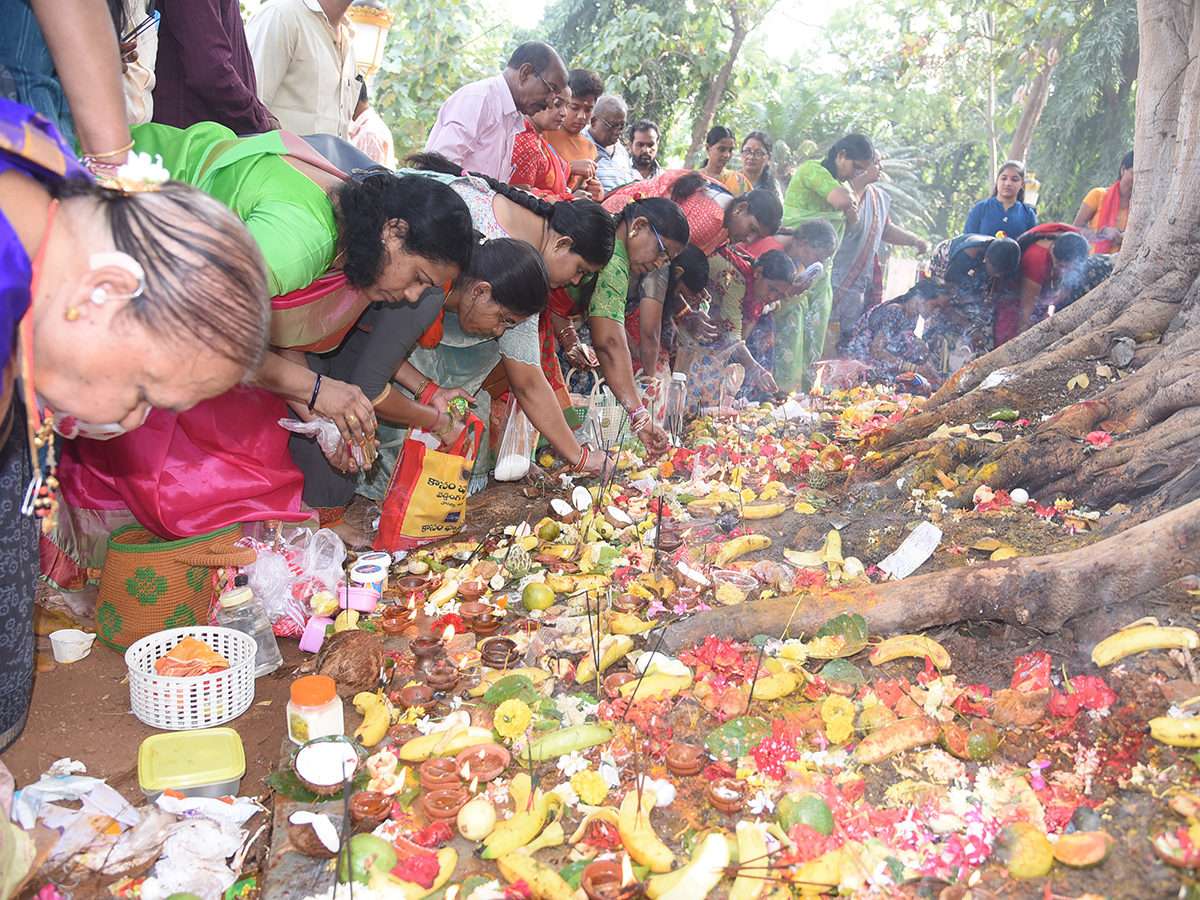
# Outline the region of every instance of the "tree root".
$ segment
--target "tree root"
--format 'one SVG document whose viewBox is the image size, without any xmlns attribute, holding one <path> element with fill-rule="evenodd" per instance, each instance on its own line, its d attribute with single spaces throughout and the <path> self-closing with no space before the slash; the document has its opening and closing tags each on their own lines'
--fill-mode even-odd
<svg viewBox="0 0 1200 900">
<path fill-rule="evenodd" d="M 1109 538 L 1063 554 L 1019 558 L 929 574 L 890 583 L 837 590 L 829 589 L 701 612 L 670 628 L 664 641 L 670 652 L 711 635 L 727 639 L 746 640 L 756 635 L 811 635 L 827 620 L 843 612 L 858 612 L 868 620 L 872 633 L 883 635 L 914 631 L 966 621 L 993 620 L 1054 632 L 1071 618 L 1097 608 L 1130 600 L 1200 569 L 1200 501 L 1195 501 Z"/>
</svg>

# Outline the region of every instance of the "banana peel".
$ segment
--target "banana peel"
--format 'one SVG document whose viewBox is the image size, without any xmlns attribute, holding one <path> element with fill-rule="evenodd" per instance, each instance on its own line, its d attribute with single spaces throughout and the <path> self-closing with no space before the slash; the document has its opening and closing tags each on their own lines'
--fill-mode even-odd
<svg viewBox="0 0 1200 900">
<path fill-rule="evenodd" d="M 439 869 L 432 885 L 428 889 L 416 883 L 403 880 L 386 872 L 372 868 L 370 874 L 369 887 L 383 896 L 404 898 L 402 900 L 422 900 L 440 890 L 451 877 L 457 865 L 458 859 L 458 852 L 449 846 L 436 851 Z"/>
<path fill-rule="evenodd" d="M 1135 624 L 1111 635 L 1098 643 L 1092 651 L 1092 661 L 1099 667 L 1107 666 L 1132 655 L 1154 649 L 1183 649 L 1194 650 L 1200 647 L 1200 636 L 1192 629 L 1174 626 L 1140 625 Z"/>
<path fill-rule="evenodd" d="M 594 821 L 602 821 L 617 828 L 619 818 L 617 810 L 611 807 L 603 807 L 587 814 L 569 840 L 571 844 L 577 843 L 585 836 L 588 826 Z"/>
<path fill-rule="evenodd" d="M 525 851 L 531 854 L 541 849 L 559 846 L 565 842 L 565 834 L 561 821 L 555 820 L 545 827 L 539 836 L 524 847 Z"/>
<path fill-rule="evenodd" d="M 598 591 L 611 583 L 611 577 L 605 574 L 577 574 L 573 575 L 561 574 L 551 574 L 546 576 L 545 583 L 557 593 L 570 595 L 584 591 Z"/>
<path fill-rule="evenodd" d="M 720 568 L 749 553 L 764 550 L 771 546 L 771 539 L 763 535 L 752 534 L 741 536 L 727 542 L 722 546 L 713 559 L 713 565 Z"/>
<path fill-rule="evenodd" d="M 840 533 L 835 529 L 831 529 L 827 535 L 825 542 L 821 550 L 815 551 L 798 551 L 785 549 L 782 554 L 787 561 L 798 567 L 805 568 L 819 568 L 827 565 L 831 579 L 836 580 L 840 578 L 847 561 L 842 557 L 842 545 Z"/>
<path fill-rule="evenodd" d="M 643 633 L 655 627 L 656 623 L 652 621 L 645 621 L 633 615 L 611 610 L 604 613 L 604 620 L 610 632 L 615 635 L 634 635 Z"/>
<path fill-rule="evenodd" d="M 512 675 L 522 675 L 528 678 L 535 688 L 539 688 L 547 682 L 552 676 L 544 669 L 532 667 L 521 667 L 507 670 L 494 669 L 486 671 L 481 679 L 480 684 L 468 690 L 468 695 L 473 698 L 481 697 L 497 682 L 503 678 Z"/>
<path fill-rule="evenodd" d="M 754 824 L 745 820 L 737 822 L 735 831 L 738 845 L 738 864 L 737 875 L 728 894 L 728 900 L 758 900 L 765 888 L 766 880 L 772 873 L 769 867 L 765 837 L 762 831 Z"/>
<path fill-rule="evenodd" d="M 619 688 L 619 696 L 628 699 L 633 698 L 634 702 L 647 700 L 653 698 L 667 698 L 675 696 L 692 685 L 693 679 L 692 674 L 682 675 L 670 675 L 658 672 L 651 672 L 639 681 L 628 682 Z"/>
<path fill-rule="evenodd" d="M 501 874 L 510 883 L 524 881 L 528 886 L 533 900 L 574 900 L 575 892 L 565 880 L 553 869 L 530 856 L 522 853 L 511 853 L 496 860 Z"/>
<path fill-rule="evenodd" d="M 872 665 L 878 666 L 899 658 L 910 657 L 921 659 L 929 657 L 938 669 L 948 669 L 952 663 L 949 654 L 940 643 L 923 635 L 907 634 L 886 639 L 872 648 L 869 658 Z"/>
<path fill-rule="evenodd" d="M 411 739 L 403 744 L 399 749 L 399 759 L 405 763 L 422 762 L 434 757 L 452 756 L 469 747 L 493 741 L 492 729 L 472 726 L 457 725 L 443 732 L 436 732 Z"/>
<path fill-rule="evenodd" d="M 673 868 L 675 861 L 674 854 L 656 834 L 650 821 L 650 812 L 658 802 L 654 791 L 644 788 L 641 792 L 632 789 L 627 793 L 619 809 L 617 827 L 622 843 L 632 859 L 656 873 L 665 873 Z"/>
<path fill-rule="evenodd" d="M 482 857 L 486 859 L 500 859 L 529 844 L 536 838 L 546 824 L 547 818 L 561 808 L 561 798 L 556 794 L 528 788 L 528 773 L 522 773 L 526 779 L 525 790 L 513 791 L 510 784 L 510 792 L 517 810 L 511 818 L 499 822 L 491 833 L 483 841 Z"/>
</svg>

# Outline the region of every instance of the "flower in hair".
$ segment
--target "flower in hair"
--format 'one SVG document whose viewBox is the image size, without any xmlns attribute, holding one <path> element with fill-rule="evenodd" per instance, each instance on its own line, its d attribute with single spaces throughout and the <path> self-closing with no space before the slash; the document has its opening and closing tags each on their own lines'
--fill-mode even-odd
<svg viewBox="0 0 1200 900">
<path fill-rule="evenodd" d="M 115 174 L 107 175 L 100 179 L 100 184 L 104 187 L 121 191 L 125 194 L 159 190 L 162 184 L 171 179 L 170 171 L 164 167 L 162 156 L 156 154 L 153 158 L 148 152 L 130 153 L 128 161 L 117 168 Z"/>
</svg>

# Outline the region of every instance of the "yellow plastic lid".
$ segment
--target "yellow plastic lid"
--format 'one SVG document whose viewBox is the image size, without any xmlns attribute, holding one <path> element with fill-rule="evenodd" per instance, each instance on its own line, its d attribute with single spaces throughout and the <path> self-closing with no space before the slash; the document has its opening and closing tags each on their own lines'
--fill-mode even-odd
<svg viewBox="0 0 1200 900">
<path fill-rule="evenodd" d="M 244 775 L 246 766 L 243 746 L 239 734 L 231 728 L 208 729 L 160 734 L 149 737 L 142 742 L 138 756 L 138 776 L 141 787 L 146 791 L 182 790 L 199 786 L 237 780 Z"/>
</svg>

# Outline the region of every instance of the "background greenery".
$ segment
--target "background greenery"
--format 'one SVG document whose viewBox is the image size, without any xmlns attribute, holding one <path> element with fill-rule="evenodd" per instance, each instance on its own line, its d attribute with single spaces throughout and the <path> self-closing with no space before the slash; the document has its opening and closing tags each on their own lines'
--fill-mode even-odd
<svg viewBox="0 0 1200 900">
<path fill-rule="evenodd" d="M 972 203 L 990 194 L 993 164 L 1005 159 L 1022 114 L 1029 116 L 1037 73 L 1046 72 L 1048 98 L 1029 145 L 1027 163 L 1042 183 L 1039 212 L 1041 221 L 1071 220 L 1088 189 L 1113 183 L 1121 156 L 1132 146 L 1137 46 L 1136 0 L 1041 0 L 1024 6 L 986 0 L 965 11 L 962 4 L 935 0 L 884 0 L 840 8 L 830 14 L 820 40 L 798 42 L 784 59 L 767 48 L 789 44 L 761 27 L 775 0 L 716 0 L 707 4 L 669 0 L 552 0 L 538 29 L 513 29 L 485 0 L 389 0 L 395 16 L 384 69 L 376 77 L 377 107 L 395 132 L 398 156 L 422 145 L 441 102 L 461 84 L 498 73 L 513 46 L 526 39 L 548 39 L 571 64 L 594 68 L 629 101 L 632 117 L 651 117 L 663 126 L 664 155 L 682 161 L 691 146 L 705 101 L 720 85 L 719 72 L 729 60 L 734 12 L 749 29 L 710 122 L 731 125 L 739 136 L 758 128 L 776 137 L 775 170 L 782 181 L 804 159 L 820 155 L 831 142 L 851 130 L 869 133 L 884 152 L 896 221 L 934 240 L 959 232 Z"/>
</svg>

